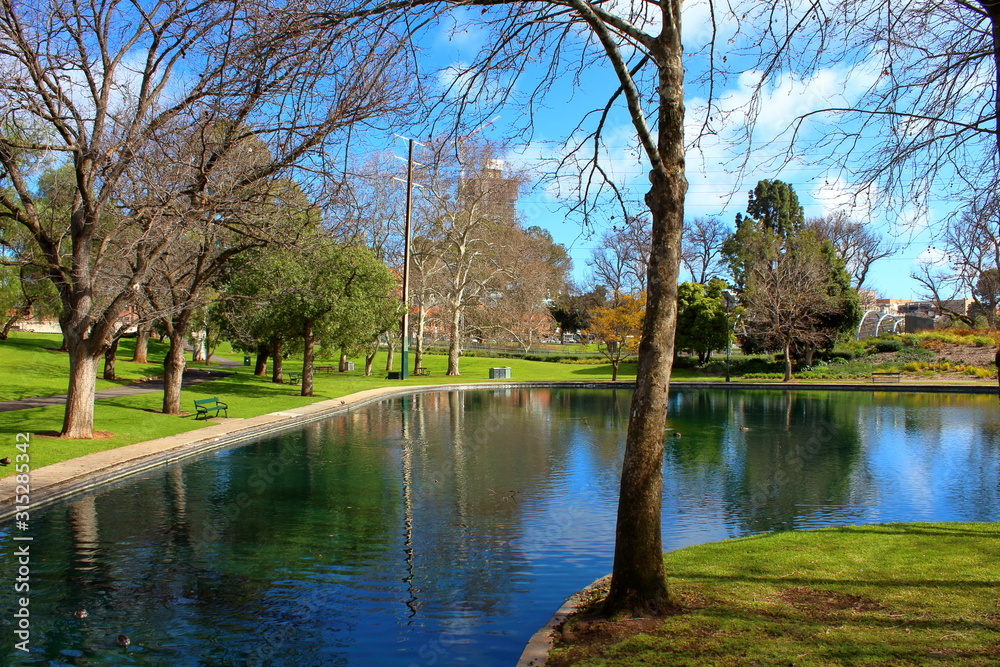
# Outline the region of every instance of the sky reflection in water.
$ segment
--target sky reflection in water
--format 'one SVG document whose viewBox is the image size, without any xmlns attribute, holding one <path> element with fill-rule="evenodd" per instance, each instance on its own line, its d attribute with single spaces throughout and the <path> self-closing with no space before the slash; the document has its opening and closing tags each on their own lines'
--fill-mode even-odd
<svg viewBox="0 0 1000 667">
<path fill-rule="evenodd" d="M 428 394 L 388 401 L 281 437 L 213 453 L 38 512 L 32 519 L 32 655 L 13 652 L 14 593 L 0 596 L 0 649 L 10 664 L 136 665 L 513 665 L 527 639 L 569 595 L 610 570 L 618 480 L 630 391 L 532 389 Z M 665 442 L 664 549 L 765 531 L 887 521 L 1000 520 L 1000 413 L 994 396 L 768 391 L 677 391 L 671 398 L 668 435 Z M 7 526 L 0 541 L 4 580 L 15 577 L 14 545 Z M 127 650 L 113 645 L 120 631 L 133 638 Z M 72 618 L 78 608 L 88 609 L 87 619 Z"/>
</svg>

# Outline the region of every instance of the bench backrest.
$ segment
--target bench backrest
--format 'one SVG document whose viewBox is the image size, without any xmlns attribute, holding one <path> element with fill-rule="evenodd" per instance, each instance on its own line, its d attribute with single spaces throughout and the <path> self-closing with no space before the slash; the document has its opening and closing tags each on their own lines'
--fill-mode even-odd
<svg viewBox="0 0 1000 667">
<path fill-rule="evenodd" d="M 219 401 L 217 397 L 213 397 L 211 398 L 203 399 L 194 401 L 194 405 L 197 406 L 213 403 L 218 403 Z"/>
</svg>

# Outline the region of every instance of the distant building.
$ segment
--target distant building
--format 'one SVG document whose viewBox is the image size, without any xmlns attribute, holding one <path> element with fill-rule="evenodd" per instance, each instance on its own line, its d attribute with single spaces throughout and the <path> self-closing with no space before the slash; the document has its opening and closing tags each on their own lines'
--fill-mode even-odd
<svg viewBox="0 0 1000 667">
<path fill-rule="evenodd" d="M 490 159 L 479 173 L 463 181 L 461 187 L 463 195 L 476 202 L 482 212 L 492 218 L 511 221 L 516 219 L 516 204 L 519 196 L 520 180 L 504 176 L 504 161 L 499 159 Z"/>
<path fill-rule="evenodd" d="M 877 309 L 886 313 L 904 315 L 911 315 L 926 318 L 934 318 L 953 313 L 968 315 L 971 307 L 975 303 L 973 299 L 968 298 L 943 301 L 940 306 L 935 301 L 924 301 L 893 299 L 878 299 L 876 303 Z"/>
</svg>

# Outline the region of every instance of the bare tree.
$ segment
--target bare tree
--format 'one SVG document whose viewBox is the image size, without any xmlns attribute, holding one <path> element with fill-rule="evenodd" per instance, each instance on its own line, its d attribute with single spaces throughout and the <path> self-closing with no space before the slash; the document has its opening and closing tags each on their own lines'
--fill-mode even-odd
<svg viewBox="0 0 1000 667">
<path fill-rule="evenodd" d="M 439 260 L 434 287 L 448 320 L 449 346 L 448 375 L 459 375 L 459 360 L 466 328 L 465 315 L 470 306 L 480 303 L 499 287 L 510 264 L 516 258 L 511 241 L 521 231 L 517 221 L 515 205 L 524 176 L 509 170 L 505 165 L 498 147 L 482 140 L 466 140 L 456 144 L 442 142 L 435 147 L 437 157 L 420 173 L 425 192 L 422 205 L 421 241 Z"/>
<path fill-rule="evenodd" d="M 481 306 L 470 313 L 470 325 L 482 331 L 511 340 L 520 346 L 527 353 L 543 331 L 551 330 L 554 320 L 546 304 L 553 291 L 553 286 L 559 283 L 558 268 L 550 263 L 552 242 L 550 236 L 547 245 L 542 238 L 513 226 L 508 230 L 505 240 L 508 256 L 502 264 L 504 268 L 496 277 L 490 289 L 483 295 Z"/>
<path fill-rule="evenodd" d="M 878 203 L 900 211 L 927 208 L 931 199 L 949 199 L 965 203 L 995 191 L 998 173 L 998 94 L 1000 4 L 992 0 L 918 0 L 902 3 L 884 0 L 859 3 L 852 0 L 825 0 L 811 3 L 761 2 L 741 17 L 744 35 L 755 29 L 761 30 L 760 46 L 751 47 L 760 57 L 756 67 L 762 72 L 794 71 L 803 78 L 822 69 L 851 71 L 853 81 L 868 84 L 858 95 L 837 98 L 841 103 L 809 110 L 792 124 L 793 157 L 820 161 L 829 168 L 841 167 L 854 178 L 855 194 L 868 203 Z M 759 86 L 753 104 L 760 106 L 766 87 Z M 740 63 L 736 76 L 747 69 L 746 63 L 734 57 L 730 61 Z"/>
<path fill-rule="evenodd" d="M 390 76 L 398 43 L 372 22 L 367 33 L 346 37 L 340 24 L 321 31 L 305 31 L 304 13 L 313 8 L 306 0 L 290 0 L 280 9 L 252 0 L 221 4 L 177 1 L 141 7 L 125 0 L 102 3 L 42 4 L 12 0 L 0 6 L 0 104 L 8 128 L 0 139 L 0 165 L 10 188 L 0 194 L 0 216 L 27 229 L 39 251 L 39 261 L 58 290 L 62 304 L 61 324 L 71 357 L 69 387 L 62 437 L 87 439 L 93 436 L 93 394 L 96 362 L 114 338 L 122 317 L 176 239 L 185 233 L 189 223 L 210 224 L 215 221 L 210 186 L 214 166 L 252 134 L 269 148 L 271 159 L 232 182 L 234 189 L 272 178 L 302 165 L 322 165 L 326 138 L 343 127 L 386 110 L 386 99 L 396 99 L 398 77 Z M 47 225 L 38 212 L 33 185 L 37 163 L 24 155 L 62 156 L 72 169 L 71 213 L 60 226 Z M 160 187 L 143 191 L 144 170 L 158 158 L 171 161 L 171 137 L 216 133 L 220 123 L 228 123 L 223 138 L 194 157 L 193 164 L 173 165 L 178 188 L 169 193 Z M 184 207 L 207 215 L 177 214 L 182 200 Z"/>
<path fill-rule="evenodd" d="M 649 168 L 650 187 L 643 198 L 650 214 L 651 241 L 647 275 L 647 305 L 623 465 L 613 577 L 605 608 L 610 613 L 656 613 L 674 605 L 663 569 L 660 518 L 662 486 L 663 442 L 677 305 L 677 280 L 680 269 L 680 246 L 686 192 L 684 126 L 684 73 L 680 26 L 681 1 L 602 3 L 579 0 L 549 0 L 528 4 L 515 0 L 474 0 L 468 4 L 485 6 L 475 19 L 491 36 L 479 54 L 463 66 L 450 67 L 444 103 L 454 110 L 484 117 L 519 92 L 517 78 L 541 72 L 538 82 L 526 87 L 531 96 L 521 117 L 530 131 L 533 107 L 551 88 L 562 72 L 570 71 L 581 77 L 588 66 L 614 71 L 617 84 L 586 118 L 594 122 L 589 128 L 578 127 L 561 166 L 581 176 L 575 197 L 577 210 L 586 211 L 602 194 L 616 195 L 625 210 L 624 194 L 609 180 L 600 157 L 610 112 L 619 102 L 625 107 L 635 135 L 635 147 Z M 339 24 L 345 16 L 399 15 L 413 26 L 423 10 L 427 19 L 451 5 L 440 0 L 374 1 L 344 13 L 328 12 L 327 20 Z"/>
<path fill-rule="evenodd" d="M 699 217 L 694 219 L 685 229 L 682 241 L 681 260 L 692 277 L 693 281 L 705 285 L 712 277 L 716 277 L 725 270 L 721 255 L 723 244 L 729 234 L 729 229 L 717 218 L 712 217 L 708 218 Z"/>
<path fill-rule="evenodd" d="M 910 276 L 920 284 L 927 299 L 933 301 L 940 312 L 972 326 L 977 313 L 985 316 L 990 327 L 996 326 L 997 297 L 993 287 L 1000 263 L 1000 205 L 995 197 L 974 204 L 958 217 L 949 221 L 940 235 L 940 258 L 932 258 L 922 263 Z M 956 306 L 970 296 L 975 304 L 972 310 Z"/>
<path fill-rule="evenodd" d="M 645 290 L 649 261 L 651 237 L 648 223 L 642 217 L 627 217 L 624 225 L 613 227 L 602 234 L 599 246 L 594 249 L 588 262 L 593 273 L 593 281 L 611 291 L 613 301 L 625 294 L 634 294 Z"/>
<path fill-rule="evenodd" d="M 771 342 L 783 351 L 785 364 L 783 382 L 790 382 L 792 371 L 791 353 L 795 346 L 818 347 L 830 338 L 824 321 L 840 309 L 840 304 L 828 293 L 829 263 L 817 252 L 807 252 L 803 247 L 795 251 L 783 249 L 777 239 L 771 238 L 773 243 L 761 261 L 754 261 L 747 267 L 746 286 L 742 293 L 745 310 L 744 322 L 749 334 Z"/>
<path fill-rule="evenodd" d="M 814 218 L 806 221 L 806 229 L 811 229 L 821 238 L 831 242 L 853 278 L 855 290 L 861 288 L 873 263 L 879 260 L 892 255 L 897 251 L 897 246 L 864 224 L 853 221 L 842 211 L 837 211 L 824 218 Z"/>
</svg>

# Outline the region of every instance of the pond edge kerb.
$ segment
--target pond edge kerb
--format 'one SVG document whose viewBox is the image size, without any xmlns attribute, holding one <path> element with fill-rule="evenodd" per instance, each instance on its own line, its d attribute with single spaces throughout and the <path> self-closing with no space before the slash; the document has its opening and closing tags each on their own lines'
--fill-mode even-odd
<svg viewBox="0 0 1000 667">
<path fill-rule="evenodd" d="M 185 459 L 211 450 L 235 445 L 244 441 L 277 434 L 311 423 L 334 417 L 371 404 L 401 396 L 435 392 L 496 390 L 524 388 L 634 388 L 634 381 L 534 381 L 530 382 L 485 382 L 385 387 L 368 390 L 295 408 L 244 419 L 221 422 L 205 428 L 81 456 L 31 471 L 30 506 L 33 510 L 111 482 Z M 733 390 L 749 389 L 897 392 L 997 394 L 997 387 L 991 384 L 909 384 L 831 383 L 717 382 L 675 381 L 670 384 L 674 388 Z M 16 475 L 0 478 L 0 521 L 9 520 L 16 512 Z"/>
</svg>

